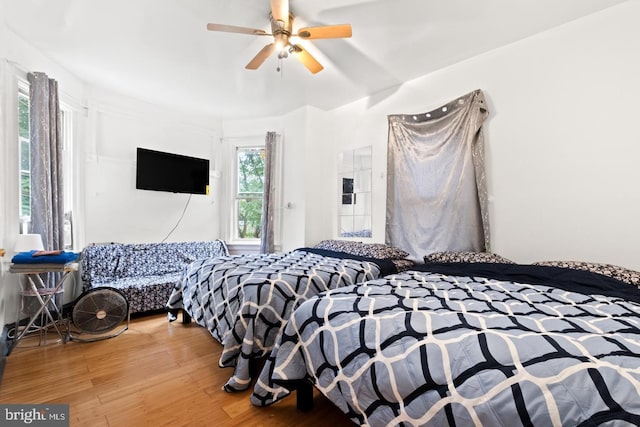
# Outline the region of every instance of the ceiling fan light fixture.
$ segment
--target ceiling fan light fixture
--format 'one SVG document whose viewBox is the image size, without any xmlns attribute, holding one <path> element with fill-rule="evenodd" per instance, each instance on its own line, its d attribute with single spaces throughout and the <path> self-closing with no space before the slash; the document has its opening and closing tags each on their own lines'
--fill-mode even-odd
<svg viewBox="0 0 640 427">
<path fill-rule="evenodd" d="M 289 55 L 290 50 L 284 48 L 280 50 L 278 54 L 278 59 L 286 59 Z"/>
<path fill-rule="evenodd" d="M 288 39 L 286 35 L 284 34 L 275 34 L 274 37 L 274 42 L 278 48 L 280 50 L 285 48 L 288 44 Z"/>
</svg>

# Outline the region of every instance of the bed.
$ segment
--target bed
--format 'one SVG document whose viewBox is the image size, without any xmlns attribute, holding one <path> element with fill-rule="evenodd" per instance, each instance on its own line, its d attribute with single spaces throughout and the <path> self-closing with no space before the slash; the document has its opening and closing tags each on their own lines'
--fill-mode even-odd
<svg viewBox="0 0 640 427">
<path fill-rule="evenodd" d="M 286 323 L 291 312 L 303 301 L 323 291 L 366 281 L 398 271 L 397 265 L 403 265 L 399 257 L 409 255 L 403 251 L 397 250 L 381 254 L 374 252 L 366 255 L 379 255 L 375 258 L 328 249 L 347 249 L 328 245 L 319 245 L 313 248 L 301 248 L 293 251 L 281 253 L 226 256 L 196 261 L 186 268 L 180 281 L 173 290 L 167 305 L 169 311 L 182 310 L 199 325 L 207 328 L 213 337 L 224 346 L 218 366 L 235 368 L 233 374 L 224 386 L 225 391 L 240 391 L 249 388 L 255 369 L 255 361 L 268 355 L 278 335 Z M 373 244 L 364 244 L 368 249 Z"/>
<path fill-rule="evenodd" d="M 308 409 L 311 383 L 357 424 L 376 426 L 396 425 L 461 426 L 549 426 L 640 425 L 640 290 L 632 284 L 640 281 L 638 272 L 630 274 L 635 282 L 614 279 L 619 271 L 606 270 L 607 276 L 585 269 L 560 267 L 561 263 L 533 265 L 493 262 L 422 263 L 408 271 L 352 286 L 331 290 L 307 300 L 294 312 L 273 349 L 255 385 L 250 401 L 257 406 L 270 405 L 297 389 L 299 408 Z M 625 271 L 617 278 L 630 276 Z"/>
</svg>

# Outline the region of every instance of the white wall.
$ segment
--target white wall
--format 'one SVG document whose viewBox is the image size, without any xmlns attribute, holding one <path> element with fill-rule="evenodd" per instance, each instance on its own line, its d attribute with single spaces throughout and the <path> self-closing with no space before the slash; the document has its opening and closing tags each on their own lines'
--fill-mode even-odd
<svg viewBox="0 0 640 427">
<path fill-rule="evenodd" d="M 313 108 L 307 108 L 307 119 L 305 123 L 305 133 L 304 144 L 301 148 L 301 161 L 298 166 L 305 176 L 304 201 L 305 205 L 304 246 L 312 246 L 322 240 L 337 236 L 338 231 L 337 218 L 338 211 L 335 202 L 338 196 L 336 190 L 338 177 L 337 173 L 335 141 L 332 136 L 333 129 L 342 125 L 329 122 L 330 115 L 323 111 Z"/>
<path fill-rule="evenodd" d="M 89 128 L 92 133 L 84 153 L 85 160 L 85 243 L 106 242 L 158 242 L 166 238 L 179 221 L 183 211 L 185 215 L 166 241 L 212 240 L 220 237 L 220 221 L 219 217 L 220 187 L 215 169 L 219 156 L 218 147 L 220 124 L 218 120 L 205 117 L 197 117 L 159 108 L 120 96 L 93 89 L 89 97 Z M 211 167 L 210 183 L 211 191 L 209 195 L 193 195 L 141 190 L 135 189 L 136 147 L 141 147 L 209 159 Z"/>
<path fill-rule="evenodd" d="M 387 114 L 426 112 L 475 89 L 482 89 L 487 97 L 491 113 L 486 125 L 488 181 L 491 204 L 492 250 L 520 262 L 555 259 L 570 259 L 613 263 L 640 270 L 640 259 L 636 245 L 640 238 L 640 167 L 640 129 L 637 125 L 640 93 L 640 30 L 635 20 L 640 14 L 640 1 L 629 1 L 618 6 L 463 62 L 407 83 L 387 93 L 350 104 L 331 112 L 332 134 L 338 152 L 344 147 L 374 144 L 374 196 L 373 241 L 383 241 L 386 181 Z"/>
<path fill-rule="evenodd" d="M 640 238 L 640 192 L 637 185 L 640 180 L 640 170 L 637 166 L 640 155 L 640 130 L 636 124 L 640 94 L 640 30 L 634 17 L 640 16 L 640 2 L 632 1 L 549 33 L 543 34 L 505 51 L 510 59 L 498 52 L 488 59 L 520 76 L 523 84 L 519 93 L 495 82 L 491 95 L 496 115 L 490 126 L 495 129 L 491 139 L 498 142 L 493 153 L 491 183 L 495 197 L 495 247 L 526 261 L 543 258 L 580 259 L 614 263 L 640 269 L 636 244 Z"/>
</svg>

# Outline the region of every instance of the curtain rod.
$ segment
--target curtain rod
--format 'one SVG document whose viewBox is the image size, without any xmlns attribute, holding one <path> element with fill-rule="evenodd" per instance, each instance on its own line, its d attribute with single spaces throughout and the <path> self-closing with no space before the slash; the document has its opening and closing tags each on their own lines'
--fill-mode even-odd
<svg viewBox="0 0 640 427">
<path fill-rule="evenodd" d="M 88 111 L 88 106 L 83 102 L 75 97 L 71 95 L 67 92 L 59 88 L 59 92 L 62 96 L 66 98 L 66 100 L 63 100 L 64 103 L 71 104 L 72 107 L 77 108 L 82 108 Z M 26 74 L 32 73 L 28 70 L 23 65 L 15 61 L 11 60 L 7 58 L 4 58 L 6 63 L 14 67 L 20 71 Z M 70 102 L 65 102 L 67 100 Z"/>
<path fill-rule="evenodd" d="M 17 62 L 9 59 L 8 58 L 4 58 L 6 63 L 13 66 L 19 70 L 25 73 L 26 74 L 30 72 L 24 67 L 24 66 Z"/>
<path fill-rule="evenodd" d="M 266 136 L 266 131 L 265 133 L 259 134 L 248 135 L 234 136 L 226 136 L 220 137 L 221 141 L 232 140 L 245 139 L 262 138 Z M 276 136 L 279 137 L 282 135 L 278 132 L 276 132 Z"/>
</svg>

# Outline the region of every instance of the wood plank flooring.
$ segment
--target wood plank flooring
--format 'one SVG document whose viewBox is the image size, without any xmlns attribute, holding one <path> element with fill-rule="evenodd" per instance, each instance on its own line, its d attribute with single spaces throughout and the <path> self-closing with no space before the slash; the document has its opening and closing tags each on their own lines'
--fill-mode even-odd
<svg viewBox="0 0 640 427">
<path fill-rule="evenodd" d="M 66 403 L 70 405 L 70 426 L 77 426 L 185 426 L 354 426 L 352 422 L 324 397 L 314 390 L 314 409 L 306 414 L 297 410 L 295 394 L 270 407 L 262 408 L 254 407 L 249 401 L 250 391 L 238 393 L 227 393 L 220 389 L 232 373 L 231 369 L 217 367 L 222 347 L 205 329 L 194 324 L 169 323 L 163 314 L 132 319 L 129 329 L 118 337 L 91 343 L 70 342 L 66 344 L 56 343 L 38 347 L 27 347 L 31 338 L 22 342 L 9 356 L 0 387 L 0 402 L 29 404 Z"/>
</svg>

